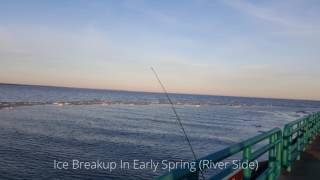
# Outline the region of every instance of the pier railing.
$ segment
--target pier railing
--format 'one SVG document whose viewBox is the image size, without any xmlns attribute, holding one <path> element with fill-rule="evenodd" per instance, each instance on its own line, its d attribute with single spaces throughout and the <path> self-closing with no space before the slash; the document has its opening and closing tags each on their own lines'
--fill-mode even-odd
<svg viewBox="0 0 320 180">
<path fill-rule="evenodd" d="M 276 179 L 280 174 L 282 168 L 290 172 L 292 163 L 296 160 L 300 160 L 301 153 L 305 150 L 307 145 L 311 143 L 320 132 L 320 112 L 319 112 L 300 119 L 296 120 L 285 125 L 283 131 L 279 128 L 275 128 L 269 131 L 251 138 L 199 159 L 196 162 L 196 171 L 191 171 L 188 169 L 178 169 L 156 178 L 161 180 L 194 179 L 198 179 L 200 171 L 204 170 L 199 168 L 202 167 L 201 162 L 208 161 L 215 163 L 223 161 L 238 153 L 242 152 L 242 162 L 252 162 L 268 152 L 267 167 L 263 171 L 258 174 L 255 174 L 255 179 L 270 179 L 268 180 Z M 241 173 L 241 179 L 252 179 L 252 171 L 250 168 L 240 169 L 235 169 L 231 165 L 208 179 L 232 179 L 229 177 L 236 177 L 235 174 Z M 254 146 L 266 140 L 266 139 L 270 140 L 267 144 L 253 151 Z"/>
<path fill-rule="evenodd" d="M 282 161 L 282 165 L 286 171 L 290 172 L 292 163 L 296 160 L 300 160 L 301 153 L 305 150 L 307 145 L 311 143 L 315 138 L 318 135 L 320 127 L 320 113 L 316 113 L 309 116 L 292 122 L 285 125 L 283 131 L 283 144 Z"/>
<path fill-rule="evenodd" d="M 189 169 L 179 169 L 172 172 L 166 174 L 158 178 L 162 180 L 185 179 L 198 179 L 199 172 L 204 169 L 200 169 L 201 165 L 204 161 L 209 161 L 213 163 L 217 163 L 227 159 L 229 157 L 238 153 L 242 152 L 242 158 L 241 162 L 252 162 L 264 154 L 268 152 L 269 153 L 268 160 L 268 167 L 257 177 L 264 179 L 268 177 L 272 180 L 280 174 L 281 164 L 281 156 L 282 134 L 280 128 L 275 128 L 265 133 L 261 134 L 239 143 L 224 149 L 215 153 L 211 154 L 196 161 L 196 171 L 191 172 Z M 235 168 L 235 167 L 231 165 L 220 172 L 212 177 L 212 179 L 220 179 L 227 178 L 237 173 L 240 169 Z M 243 171 L 243 179 L 250 179 L 252 169 L 246 167 Z M 270 141 L 265 145 L 253 151 L 253 146 L 265 140 Z"/>
</svg>

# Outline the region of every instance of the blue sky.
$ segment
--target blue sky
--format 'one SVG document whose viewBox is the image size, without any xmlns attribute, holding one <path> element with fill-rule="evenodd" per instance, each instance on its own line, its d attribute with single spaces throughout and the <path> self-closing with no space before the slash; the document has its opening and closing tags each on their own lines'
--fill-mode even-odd
<svg viewBox="0 0 320 180">
<path fill-rule="evenodd" d="M 156 69 L 170 92 L 192 93 L 222 95 L 271 97 L 284 98 L 320 99 L 319 67 L 320 23 L 320 1 L 287 0 L 281 1 L 239 1 L 235 0 L 155 1 L 130 0 L 126 1 L 88 1 L 44 1 L 9 1 L 1 0 L 0 5 L 0 82 L 34 84 L 146 91 L 161 91 L 150 69 L 151 65 Z"/>
</svg>

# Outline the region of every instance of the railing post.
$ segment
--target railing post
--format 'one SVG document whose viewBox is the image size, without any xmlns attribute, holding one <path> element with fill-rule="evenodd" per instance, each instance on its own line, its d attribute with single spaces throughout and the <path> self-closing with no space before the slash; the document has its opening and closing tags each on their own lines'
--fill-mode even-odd
<svg viewBox="0 0 320 180">
<path fill-rule="evenodd" d="M 290 162 L 291 158 L 291 138 L 290 131 L 291 127 L 287 126 L 284 127 L 283 138 L 283 146 L 282 159 L 282 163 L 284 167 L 285 167 L 288 172 L 292 171 L 291 170 Z"/>
<path fill-rule="evenodd" d="M 318 134 L 318 121 L 317 114 L 314 115 L 315 119 L 315 136 L 319 135 Z"/>
<path fill-rule="evenodd" d="M 301 133 L 302 129 L 301 130 L 302 126 L 302 121 L 300 121 L 299 123 L 298 121 L 297 128 L 298 128 L 297 133 L 297 150 L 298 154 L 296 160 L 300 160 L 301 156 L 302 148 L 302 131 Z"/>
<path fill-rule="evenodd" d="M 306 123 L 307 122 L 306 119 L 303 119 L 302 122 L 303 123 L 302 128 L 302 151 L 305 151 L 306 149 L 306 143 L 307 145 L 306 136 L 307 132 Z"/>
<path fill-rule="evenodd" d="M 320 113 L 317 113 L 318 125 L 318 133 L 320 133 Z"/>
<path fill-rule="evenodd" d="M 291 127 L 289 128 L 289 132 L 288 147 L 288 166 L 287 171 L 290 172 L 291 172 L 292 155 L 292 140 Z"/>
<path fill-rule="evenodd" d="M 276 135 L 276 141 L 279 140 L 281 140 L 280 143 L 279 142 L 276 146 L 276 173 L 277 171 L 276 175 L 278 178 L 281 172 L 281 161 L 282 145 L 282 132 L 278 132 Z"/>
<path fill-rule="evenodd" d="M 319 122 L 318 113 L 315 114 L 316 124 L 316 133 L 318 136 L 319 132 Z"/>
<path fill-rule="evenodd" d="M 308 140 L 307 142 L 307 127 L 308 123 L 307 125 L 307 119 L 305 119 L 307 118 L 303 119 L 303 151 L 305 151 Z"/>
<path fill-rule="evenodd" d="M 243 152 L 243 161 L 245 162 L 249 162 L 251 158 L 251 147 L 249 146 L 245 148 Z M 248 168 L 243 169 L 243 179 L 246 180 L 250 180 L 251 174 L 251 170 L 248 166 Z"/>
<path fill-rule="evenodd" d="M 319 134 L 320 130 L 320 122 L 319 113 L 316 114 L 317 124 L 317 134 Z"/>
<path fill-rule="evenodd" d="M 269 150 L 268 166 L 271 170 L 272 168 L 272 174 L 271 172 L 268 176 L 268 180 L 274 180 L 275 178 L 275 174 L 276 166 L 275 168 L 276 153 L 275 155 L 276 145 L 275 147 Z M 269 144 L 274 144 L 275 140 L 275 134 L 274 134 L 269 137 Z"/>
<path fill-rule="evenodd" d="M 312 142 L 312 120 L 311 116 L 309 116 L 308 121 L 308 144 L 311 144 Z"/>
<path fill-rule="evenodd" d="M 313 140 L 317 139 L 316 138 L 317 133 L 317 129 L 316 116 L 317 115 L 313 114 Z"/>
<path fill-rule="evenodd" d="M 312 115 L 310 116 L 311 120 L 311 125 L 310 130 L 311 128 L 311 133 L 310 144 L 311 144 L 315 137 L 314 134 L 314 115 Z"/>
</svg>

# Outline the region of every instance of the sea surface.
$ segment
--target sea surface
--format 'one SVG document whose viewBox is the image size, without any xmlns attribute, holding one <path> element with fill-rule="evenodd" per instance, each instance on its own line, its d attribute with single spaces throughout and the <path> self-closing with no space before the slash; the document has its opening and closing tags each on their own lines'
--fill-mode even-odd
<svg viewBox="0 0 320 180">
<path fill-rule="evenodd" d="M 120 160 L 131 162 L 138 160 L 142 162 L 167 160 L 171 161 L 192 160 L 192 155 L 165 95 L 160 93 L 154 93 L 119 91 L 37 86 L 0 84 L 0 179 L 151 179 L 167 171 L 166 170 L 136 169 L 123 169 L 117 168 L 111 172 L 105 169 L 58 169 L 54 167 L 54 162 L 72 162 L 72 160 L 114 162 L 119 166 Z M 254 98 L 179 94 L 170 94 L 187 133 L 198 157 L 206 155 L 243 140 L 276 127 L 280 127 L 289 122 L 320 110 L 320 101 L 314 101 Z"/>
</svg>

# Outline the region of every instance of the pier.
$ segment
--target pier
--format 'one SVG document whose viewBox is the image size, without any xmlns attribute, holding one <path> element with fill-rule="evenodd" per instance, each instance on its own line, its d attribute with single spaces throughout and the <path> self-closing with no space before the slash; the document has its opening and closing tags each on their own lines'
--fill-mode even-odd
<svg viewBox="0 0 320 180">
<path fill-rule="evenodd" d="M 213 176 L 206 178 L 215 180 L 224 179 L 236 180 L 263 179 L 273 180 L 274 179 L 289 180 L 316 179 L 320 179 L 320 112 L 318 112 L 286 124 L 283 128 L 275 128 L 269 131 L 248 139 L 244 141 L 208 155 L 195 161 L 197 165 L 196 171 L 191 171 L 188 169 L 178 169 L 158 177 L 159 180 L 201 179 L 199 176 L 204 170 L 200 163 L 206 160 L 217 163 L 235 158 L 235 155 L 241 155 L 241 161 L 246 162 L 257 162 L 259 168 L 255 170 L 249 168 L 239 169 L 230 166 L 214 174 Z"/>
<path fill-rule="evenodd" d="M 296 161 L 292 164 L 292 168 L 290 173 L 286 172 L 288 171 L 283 171 L 280 177 L 280 180 L 305 180 L 320 179 L 320 137 L 318 134 L 318 136 L 310 146 L 306 148 L 306 150 L 302 153 L 301 158 L 300 160 Z"/>
</svg>

